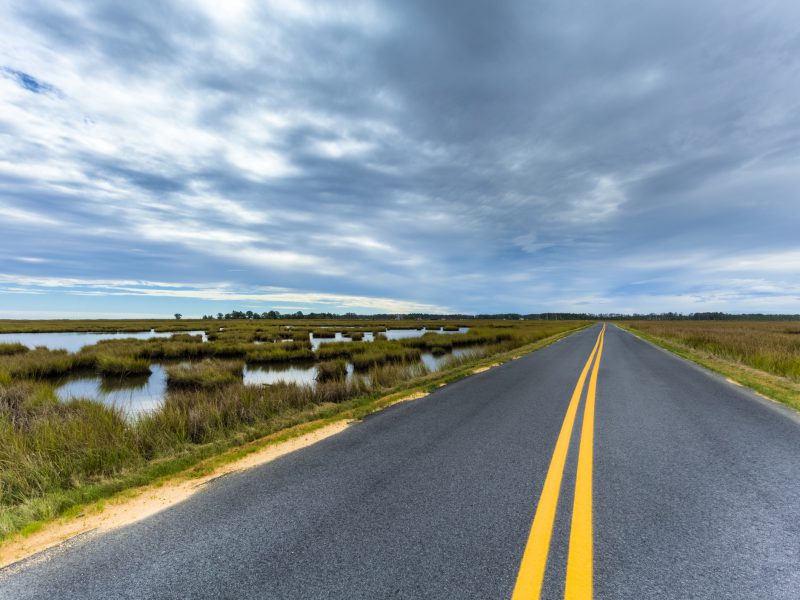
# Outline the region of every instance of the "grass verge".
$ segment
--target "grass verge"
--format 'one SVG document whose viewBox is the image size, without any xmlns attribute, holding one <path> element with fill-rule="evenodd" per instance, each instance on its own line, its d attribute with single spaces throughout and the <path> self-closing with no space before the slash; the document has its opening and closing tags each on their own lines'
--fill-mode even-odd
<svg viewBox="0 0 800 600">
<path fill-rule="evenodd" d="M 637 329 L 621 323 L 616 323 L 619 327 L 649 342 L 732 380 L 733 382 L 749 388 L 763 396 L 782 403 L 800 412 L 800 385 L 787 378 L 772 374 L 726 359 L 716 356 L 711 353 L 691 348 L 682 344 L 649 334 Z"/>
</svg>

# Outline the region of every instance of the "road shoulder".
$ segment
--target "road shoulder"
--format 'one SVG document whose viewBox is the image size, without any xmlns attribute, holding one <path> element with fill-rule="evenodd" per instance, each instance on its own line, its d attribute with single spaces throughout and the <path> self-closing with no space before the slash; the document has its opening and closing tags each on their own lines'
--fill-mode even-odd
<svg viewBox="0 0 800 600">
<path fill-rule="evenodd" d="M 686 361 L 692 365 L 701 367 L 707 372 L 751 393 L 756 400 L 768 402 L 772 407 L 776 404 L 794 419 L 800 419 L 800 385 L 786 378 L 774 375 L 677 344 L 645 333 L 620 323 L 614 323 L 616 327 L 661 350 Z"/>
</svg>

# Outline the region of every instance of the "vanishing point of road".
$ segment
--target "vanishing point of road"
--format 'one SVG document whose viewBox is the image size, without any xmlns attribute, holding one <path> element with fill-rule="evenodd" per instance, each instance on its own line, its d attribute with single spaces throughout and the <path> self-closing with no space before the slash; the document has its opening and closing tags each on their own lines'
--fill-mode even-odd
<svg viewBox="0 0 800 600">
<path fill-rule="evenodd" d="M 532 354 L 447 386 L 422 399 L 392 406 L 325 440 L 264 465 L 219 479 L 191 498 L 146 520 L 54 550 L 0 572 L 0 598 L 266 598 L 273 599 L 483 598 L 800 599 L 800 421 L 794 413 L 654 347 L 612 325 L 595 325 Z"/>
</svg>

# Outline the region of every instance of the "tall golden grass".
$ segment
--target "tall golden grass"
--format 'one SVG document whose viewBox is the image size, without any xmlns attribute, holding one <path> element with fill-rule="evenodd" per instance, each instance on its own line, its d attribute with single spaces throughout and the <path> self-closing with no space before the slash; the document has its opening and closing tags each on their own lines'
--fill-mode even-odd
<svg viewBox="0 0 800 600">
<path fill-rule="evenodd" d="M 800 322 L 738 321 L 631 321 L 624 324 L 636 330 L 679 345 L 800 382 Z"/>
</svg>

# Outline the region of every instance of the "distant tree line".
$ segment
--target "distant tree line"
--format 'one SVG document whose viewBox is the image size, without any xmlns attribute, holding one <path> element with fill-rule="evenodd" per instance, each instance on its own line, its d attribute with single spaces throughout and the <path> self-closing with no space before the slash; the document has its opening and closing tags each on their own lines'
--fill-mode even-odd
<svg viewBox="0 0 800 600">
<path fill-rule="evenodd" d="M 747 313 L 735 314 L 719 312 L 703 312 L 683 314 L 674 312 L 641 314 L 599 313 L 579 313 L 557 312 L 523 314 L 515 313 L 503 313 L 470 315 L 464 314 L 433 314 L 429 313 L 381 314 L 361 315 L 351 312 L 341 314 L 325 312 L 302 312 L 284 313 L 274 310 L 262 312 L 234 310 L 228 313 L 222 313 L 203 315 L 202 320 L 268 320 L 291 319 L 326 320 L 371 320 L 375 321 L 398 320 L 471 320 L 475 319 L 508 320 L 717 320 L 721 321 L 752 320 L 774 321 L 779 320 L 800 320 L 800 314 L 777 314 Z M 176 313 L 175 318 L 180 319 L 180 314 Z"/>
</svg>

